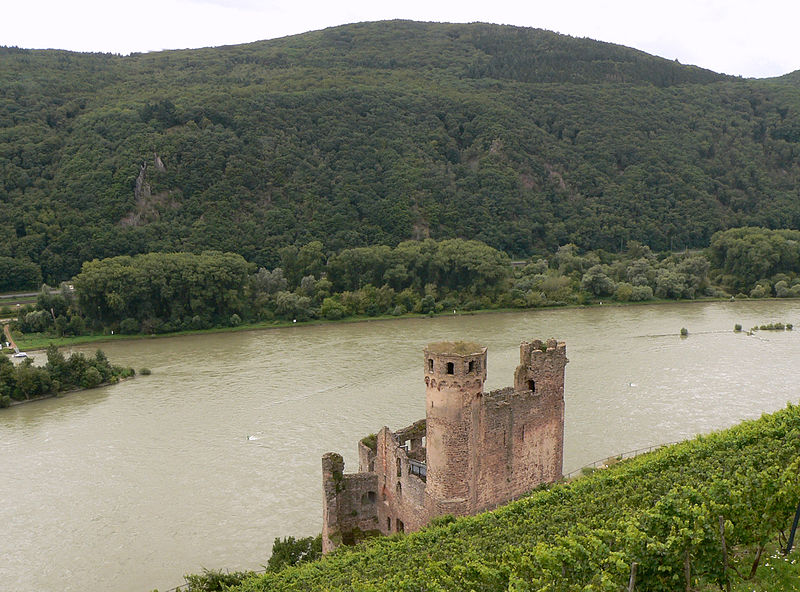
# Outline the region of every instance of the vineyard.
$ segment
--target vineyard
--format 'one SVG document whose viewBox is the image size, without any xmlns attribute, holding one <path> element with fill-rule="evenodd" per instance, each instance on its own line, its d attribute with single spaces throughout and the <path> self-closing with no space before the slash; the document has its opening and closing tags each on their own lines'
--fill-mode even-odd
<svg viewBox="0 0 800 592">
<path fill-rule="evenodd" d="M 419 533 L 377 539 L 361 547 L 341 549 L 317 561 L 250 578 L 235 589 L 247 592 L 274 590 L 373 590 L 574 591 L 663 591 L 728 589 L 757 589 L 750 581 L 776 548 L 785 548 L 800 496 L 800 406 L 790 405 L 776 413 L 629 460 L 622 461 L 574 481 L 535 491 L 528 497 L 490 513 L 462 519 L 441 518 Z"/>
</svg>

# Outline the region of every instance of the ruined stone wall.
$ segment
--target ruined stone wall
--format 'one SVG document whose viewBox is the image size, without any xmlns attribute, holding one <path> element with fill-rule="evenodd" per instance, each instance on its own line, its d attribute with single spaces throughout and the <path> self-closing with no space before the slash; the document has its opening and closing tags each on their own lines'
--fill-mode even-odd
<svg viewBox="0 0 800 592">
<path fill-rule="evenodd" d="M 473 508 L 475 512 L 504 503 L 529 491 L 541 483 L 558 480 L 561 476 L 562 463 L 563 431 L 560 420 L 563 415 L 563 401 L 545 394 L 507 388 L 485 395 L 481 418 L 480 431 L 481 445 L 475 459 L 479 466 L 476 484 L 477 497 Z"/>
<path fill-rule="evenodd" d="M 376 455 L 376 451 L 364 444 L 363 441 L 359 441 L 358 445 L 359 467 L 358 472 L 374 472 L 374 467 Z"/>
<path fill-rule="evenodd" d="M 410 473 L 409 456 L 403 445 L 408 438 L 398 438 L 397 434 L 385 427 L 377 435 L 377 453 L 375 461 L 375 474 L 380 487 L 379 502 L 377 516 L 381 532 L 387 534 L 402 531 L 409 532 L 418 530 L 428 522 L 428 513 L 425 507 L 425 482 L 419 477 Z M 416 441 L 421 442 L 421 436 Z"/>
<path fill-rule="evenodd" d="M 326 453 L 322 460 L 323 484 L 323 530 L 322 534 L 323 552 L 327 552 L 342 544 L 354 544 L 366 537 L 380 532 L 378 517 L 378 477 L 373 473 L 344 474 L 344 462 L 340 454 Z"/>
<path fill-rule="evenodd" d="M 540 341 L 524 342 L 520 348 L 520 364 L 515 373 L 515 386 L 491 392 L 483 396 L 480 414 L 474 424 L 474 431 L 479 440 L 472 461 L 476 467 L 475 490 L 471 510 L 471 514 L 504 503 L 529 491 L 541 483 L 556 481 L 562 477 L 564 398 L 564 369 L 567 362 L 565 344 L 551 340 L 545 343 Z"/>
</svg>

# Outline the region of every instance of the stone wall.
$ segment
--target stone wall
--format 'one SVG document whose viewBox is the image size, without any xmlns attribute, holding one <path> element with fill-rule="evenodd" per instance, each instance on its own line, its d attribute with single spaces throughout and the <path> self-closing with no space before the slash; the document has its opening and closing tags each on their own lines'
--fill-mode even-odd
<svg viewBox="0 0 800 592">
<path fill-rule="evenodd" d="M 411 474 L 408 454 L 403 446 L 407 438 L 398 438 L 397 434 L 385 427 L 378 433 L 375 471 L 378 476 L 380 488 L 379 505 L 377 509 L 380 530 L 385 534 L 401 531 L 409 532 L 417 530 L 426 524 L 428 520 L 427 511 L 425 507 L 425 493 L 426 483 L 418 476 Z"/>
<path fill-rule="evenodd" d="M 322 460 L 323 486 L 323 530 L 322 534 L 323 552 L 327 552 L 342 544 L 354 544 L 367 537 L 381 533 L 378 520 L 378 479 L 375 473 L 344 474 L 344 462 L 340 454 L 326 453 Z"/>
</svg>

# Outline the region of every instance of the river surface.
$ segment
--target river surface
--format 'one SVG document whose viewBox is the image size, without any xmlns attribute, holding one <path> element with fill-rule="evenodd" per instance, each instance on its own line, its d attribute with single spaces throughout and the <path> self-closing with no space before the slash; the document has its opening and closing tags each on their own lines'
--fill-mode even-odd
<svg viewBox="0 0 800 592">
<path fill-rule="evenodd" d="M 512 384 L 520 340 L 554 337 L 567 342 L 565 473 L 616 453 L 685 438 L 735 424 L 800 400 L 800 329 L 790 332 L 733 333 L 735 322 L 745 327 L 778 321 L 800 324 L 800 300 L 567 309 L 317 326 L 107 343 L 101 346 L 114 363 L 153 370 L 151 376 L 0 411 L 0 589 L 19 592 L 67 591 L 164 591 L 183 582 L 182 574 L 209 568 L 258 569 L 266 563 L 274 537 L 316 535 L 321 529 L 321 455 L 328 451 L 341 451 L 350 470 L 357 470 L 356 440 L 387 425 L 396 430 L 424 417 L 423 346 L 431 341 L 469 339 L 488 346 L 488 390 Z M 689 338 L 679 338 L 681 326 L 689 329 Z"/>
</svg>

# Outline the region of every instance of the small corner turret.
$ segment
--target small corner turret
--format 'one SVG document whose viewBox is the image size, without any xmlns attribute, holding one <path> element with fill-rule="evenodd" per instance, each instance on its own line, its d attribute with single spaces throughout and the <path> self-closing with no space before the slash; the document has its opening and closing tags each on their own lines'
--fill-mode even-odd
<svg viewBox="0 0 800 592">
<path fill-rule="evenodd" d="M 536 339 L 530 342 L 522 342 L 520 346 L 520 363 L 515 372 L 514 386 L 517 391 L 547 392 L 560 395 L 563 399 L 565 366 L 568 362 L 566 355 L 566 346 L 564 342 L 559 342 L 555 339 L 550 339 L 545 342 Z"/>
</svg>

